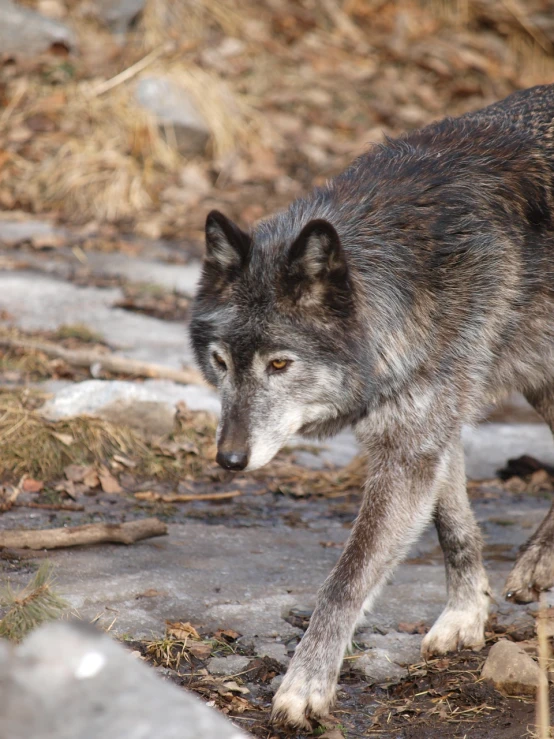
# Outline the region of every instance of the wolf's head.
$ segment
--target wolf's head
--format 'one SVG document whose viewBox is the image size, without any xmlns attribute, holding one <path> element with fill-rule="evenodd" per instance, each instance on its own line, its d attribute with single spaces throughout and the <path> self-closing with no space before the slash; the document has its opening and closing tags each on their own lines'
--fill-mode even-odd
<svg viewBox="0 0 554 739">
<path fill-rule="evenodd" d="M 335 228 L 327 220 L 311 219 L 303 227 L 263 224 L 250 236 L 219 212 L 211 211 L 206 222 L 206 257 L 193 311 L 191 338 L 197 360 L 205 376 L 221 392 L 222 410 L 217 436 L 218 446 L 217 462 L 228 470 L 256 469 L 266 464 L 295 433 L 320 436 L 337 431 L 351 420 L 360 405 L 361 384 L 359 371 L 352 371 L 359 363 L 354 290 L 345 254 Z"/>
</svg>

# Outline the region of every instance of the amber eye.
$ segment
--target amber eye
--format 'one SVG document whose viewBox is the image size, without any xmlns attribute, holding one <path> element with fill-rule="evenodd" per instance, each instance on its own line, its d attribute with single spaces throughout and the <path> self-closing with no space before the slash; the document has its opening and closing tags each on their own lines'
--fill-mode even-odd
<svg viewBox="0 0 554 739">
<path fill-rule="evenodd" d="M 226 362 L 224 360 L 217 352 L 213 352 L 213 357 L 216 363 L 221 369 L 226 370 L 227 368 Z"/>
<path fill-rule="evenodd" d="M 272 361 L 271 360 L 270 367 L 272 370 L 279 371 L 283 370 L 288 366 L 290 362 L 287 360 L 281 359 L 277 359 Z"/>
</svg>

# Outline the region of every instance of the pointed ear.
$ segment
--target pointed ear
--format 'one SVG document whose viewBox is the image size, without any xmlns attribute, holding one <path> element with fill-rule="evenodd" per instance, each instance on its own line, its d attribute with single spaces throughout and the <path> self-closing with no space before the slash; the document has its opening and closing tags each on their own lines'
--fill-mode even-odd
<svg viewBox="0 0 554 739">
<path fill-rule="evenodd" d="M 251 244 L 251 237 L 220 212 L 216 210 L 212 210 L 207 217 L 205 229 L 206 237 L 207 260 L 222 270 L 226 270 L 232 267 L 239 268 L 245 263 Z"/>
<path fill-rule="evenodd" d="M 313 280 L 324 279 L 334 273 L 334 277 L 339 277 L 341 273 L 346 277 L 347 271 L 345 257 L 338 234 L 332 224 L 322 218 L 308 222 L 290 248 L 288 257 L 289 269 L 299 277 L 303 277 Z"/>
</svg>

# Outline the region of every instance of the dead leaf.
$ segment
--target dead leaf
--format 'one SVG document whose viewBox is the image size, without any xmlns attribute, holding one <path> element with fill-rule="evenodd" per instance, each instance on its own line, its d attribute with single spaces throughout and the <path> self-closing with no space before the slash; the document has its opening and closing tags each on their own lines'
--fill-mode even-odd
<svg viewBox="0 0 554 739">
<path fill-rule="evenodd" d="M 188 648 L 191 654 L 198 659 L 204 660 L 210 656 L 212 651 L 212 645 L 208 643 L 202 642 L 201 643 L 195 644 L 190 645 Z"/>
<path fill-rule="evenodd" d="M 115 494 L 123 492 L 123 490 L 119 484 L 116 478 L 104 467 L 102 467 L 99 473 L 99 479 L 101 487 L 104 492 L 110 494 Z"/>
<path fill-rule="evenodd" d="M 93 467 L 89 467 L 83 478 L 83 482 L 87 487 L 91 488 L 95 488 L 99 486 L 100 482 L 99 477 L 97 471 Z"/>
<path fill-rule="evenodd" d="M 77 494 L 75 488 L 75 484 L 72 480 L 68 480 L 61 483 L 55 487 L 56 492 L 57 491 L 66 493 L 68 496 L 74 500 L 77 500 Z"/>
<path fill-rule="evenodd" d="M 61 236 L 44 234 L 35 235 L 30 239 L 31 245 L 35 250 L 52 249 L 61 247 L 65 244 L 65 240 Z"/>
<path fill-rule="evenodd" d="M 155 589 L 152 588 L 136 595 L 135 598 L 138 599 L 144 598 L 155 597 L 161 595 L 163 595 L 162 591 L 159 591 Z"/>
<path fill-rule="evenodd" d="M 21 488 L 23 492 L 33 493 L 37 493 L 41 491 L 44 486 L 44 482 L 36 480 L 32 478 L 25 478 L 21 484 Z"/>
<path fill-rule="evenodd" d="M 230 681 L 223 683 L 220 687 L 219 691 L 221 694 L 225 694 L 222 689 L 228 692 L 233 692 L 243 694 L 248 694 L 250 693 L 249 689 L 244 686 L 240 686 L 236 681 Z"/>
<path fill-rule="evenodd" d="M 234 694 L 228 707 L 230 711 L 240 714 L 249 709 L 251 705 L 248 700 L 245 699 L 235 695 Z"/>
<path fill-rule="evenodd" d="M 402 622 L 398 624 L 398 631 L 409 634 L 423 634 L 427 633 L 428 629 L 427 625 L 423 620 L 418 622 Z"/>
<path fill-rule="evenodd" d="M 223 630 L 217 630 L 213 636 L 220 641 L 232 642 L 239 638 L 241 635 L 237 632 L 231 629 L 227 629 Z"/>
<path fill-rule="evenodd" d="M 202 640 L 196 629 L 188 622 L 174 622 L 166 621 L 166 630 L 168 635 L 180 640 L 185 640 L 191 638 L 197 640 Z"/>
<path fill-rule="evenodd" d="M 82 482 L 86 473 L 89 469 L 87 466 L 74 464 L 70 464 L 64 469 L 64 473 L 67 479 L 73 482 Z"/>
</svg>

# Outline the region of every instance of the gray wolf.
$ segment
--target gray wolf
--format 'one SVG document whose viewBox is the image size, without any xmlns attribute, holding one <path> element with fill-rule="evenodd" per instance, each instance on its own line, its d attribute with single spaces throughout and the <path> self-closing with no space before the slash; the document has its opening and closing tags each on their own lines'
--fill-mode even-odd
<svg viewBox="0 0 554 739">
<path fill-rule="evenodd" d="M 219 212 L 210 212 L 206 225 L 206 257 L 193 312 L 191 338 L 202 373 L 221 391 L 222 411 L 217 434 L 217 461 L 228 470 L 251 470 L 266 464 L 294 433 L 322 438 L 352 425 L 369 461 L 361 509 L 338 563 L 320 589 L 312 619 L 274 699 L 273 719 L 299 727 L 330 711 L 342 660 L 361 612 L 368 610 L 389 575 L 428 522 L 434 520 L 443 550 L 447 576 L 447 606 L 423 641 L 423 655 L 483 645 L 490 593 L 481 555 L 482 539 L 467 499 L 460 431 L 463 423 L 475 421 L 484 405 L 515 389 L 521 392 L 554 430 L 554 84 L 521 91 L 479 112 L 447 119 L 373 147 L 340 175 L 246 233 Z M 515 601 L 528 602 L 554 583 L 554 508 L 518 556 L 504 593 Z"/>
</svg>

